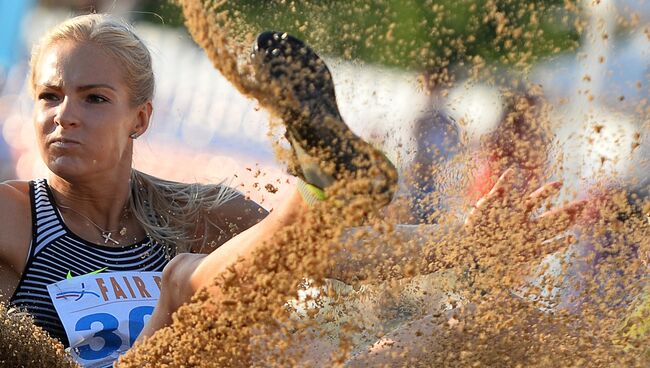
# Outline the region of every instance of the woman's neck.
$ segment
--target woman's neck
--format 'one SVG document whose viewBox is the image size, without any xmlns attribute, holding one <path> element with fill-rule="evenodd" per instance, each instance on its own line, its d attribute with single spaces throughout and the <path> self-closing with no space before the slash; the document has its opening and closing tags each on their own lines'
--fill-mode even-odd
<svg viewBox="0 0 650 368">
<path fill-rule="evenodd" d="M 76 179 L 65 179 L 53 173 L 49 175 L 49 183 L 54 195 L 56 203 L 61 208 L 71 210 L 104 229 L 116 229 L 122 226 L 125 210 L 127 210 L 130 193 L 130 168 L 129 171 L 117 174 L 94 177 L 90 175 L 80 180 Z"/>
</svg>

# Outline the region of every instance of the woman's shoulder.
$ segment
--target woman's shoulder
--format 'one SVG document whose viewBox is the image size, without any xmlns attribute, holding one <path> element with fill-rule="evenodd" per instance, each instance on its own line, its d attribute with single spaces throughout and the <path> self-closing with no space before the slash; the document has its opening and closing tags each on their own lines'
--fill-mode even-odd
<svg viewBox="0 0 650 368">
<path fill-rule="evenodd" d="M 22 202 L 29 199 L 29 181 L 11 180 L 0 183 L 0 206 L 2 206 L 5 202 L 10 201 L 8 202 L 17 201 Z"/>
<path fill-rule="evenodd" d="M 2 264 L 9 265 L 16 270 L 20 269 L 24 264 L 27 251 L 31 237 L 31 212 L 29 194 L 29 182 L 25 181 L 7 181 L 0 184 L 0 261 Z"/>
<path fill-rule="evenodd" d="M 7 181 L 0 183 L 0 232 L 6 232 L 2 230 L 11 230 L 10 233 L 20 232 L 20 228 L 31 229 L 31 206 L 29 192 L 29 182 L 25 181 Z M 0 235 L 0 243 L 5 236 Z"/>
<path fill-rule="evenodd" d="M 30 207 L 29 186 L 29 182 L 25 181 L 5 181 L 0 184 L 0 230 L 5 229 L 7 225 L 14 229 L 16 225 L 20 225 L 25 223 L 29 226 Z"/>
</svg>

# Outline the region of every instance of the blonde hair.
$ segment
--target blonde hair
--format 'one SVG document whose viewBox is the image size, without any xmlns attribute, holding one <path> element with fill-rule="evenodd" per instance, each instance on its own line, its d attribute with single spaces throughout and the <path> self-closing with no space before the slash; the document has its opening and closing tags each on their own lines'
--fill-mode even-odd
<svg viewBox="0 0 650 368">
<path fill-rule="evenodd" d="M 145 174 L 136 170 L 132 170 L 131 177 L 131 194 L 129 206 L 132 212 L 151 238 L 162 244 L 173 245 L 178 252 L 200 251 L 206 245 L 208 232 L 211 227 L 216 227 L 221 232 L 226 233 L 225 229 L 221 229 L 210 220 L 209 213 L 213 209 L 242 194 L 222 183 L 218 184 L 181 183 L 164 180 Z"/>
<path fill-rule="evenodd" d="M 75 17 L 63 22 L 49 31 L 33 49 L 31 57 L 30 86 L 33 94 L 36 75 L 36 68 L 43 50 L 54 43 L 62 41 L 88 42 L 102 47 L 105 52 L 112 56 L 121 64 L 127 86 L 131 94 L 131 103 L 136 106 L 152 100 L 154 92 L 155 80 L 153 72 L 150 52 L 143 42 L 135 33 L 130 25 L 124 21 L 106 14 L 89 14 Z"/>
<path fill-rule="evenodd" d="M 151 238 L 160 243 L 165 244 L 174 252 L 188 252 L 204 245 L 209 228 L 217 225 L 210 222 L 208 214 L 211 210 L 242 194 L 221 183 L 214 185 L 177 183 L 160 179 L 132 169 L 130 181 L 131 191 L 129 206 L 131 211 Z M 42 51 L 52 44 L 62 41 L 87 42 L 100 46 L 121 65 L 127 87 L 130 93 L 132 106 L 137 106 L 152 100 L 155 82 L 150 52 L 128 23 L 112 16 L 104 14 L 89 14 L 72 18 L 51 29 L 32 50 L 30 65 L 30 88 L 33 95 L 36 81 L 36 70 Z"/>
</svg>

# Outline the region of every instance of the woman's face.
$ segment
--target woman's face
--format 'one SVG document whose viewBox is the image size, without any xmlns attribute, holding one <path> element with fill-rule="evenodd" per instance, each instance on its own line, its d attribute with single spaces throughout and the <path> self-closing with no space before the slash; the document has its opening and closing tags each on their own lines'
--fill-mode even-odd
<svg viewBox="0 0 650 368">
<path fill-rule="evenodd" d="M 132 106 L 130 94 L 119 63 L 95 44 L 59 41 L 43 50 L 35 70 L 35 95 L 34 124 L 42 158 L 53 173 L 63 178 L 70 179 L 77 177 L 90 178 L 94 175 L 105 175 L 113 170 L 131 166 L 132 141 L 128 136 L 136 131 L 139 136 L 146 129 L 151 111 L 151 104 L 147 103 L 140 106 Z"/>
</svg>

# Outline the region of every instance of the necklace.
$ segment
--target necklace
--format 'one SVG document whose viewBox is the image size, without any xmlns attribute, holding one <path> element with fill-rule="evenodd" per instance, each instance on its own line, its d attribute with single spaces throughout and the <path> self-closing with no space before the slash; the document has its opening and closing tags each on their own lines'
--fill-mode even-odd
<svg viewBox="0 0 650 368">
<path fill-rule="evenodd" d="M 113 233 L 119 230 L 108 230 L 104 229 L 97 224 L 93 221 L 87 216 L 68 206 L 58 204 L 58 207 L 66 209 L 71 211 L 82 217 L 88 221 L 88 222 L 94 226 L 101 232 L 101 236 L 104 240 L 104 244 L 106 244 L 110 241 L 116 245 L 120 245 L 120 242 L 112 237 Z M 118 231 L 121 236 L 125 236 L 127 231 L 126 225 L 124 226 Z M 123 210 L 123 219 L 124 217 L 127 212 Z"/>
</svg>

